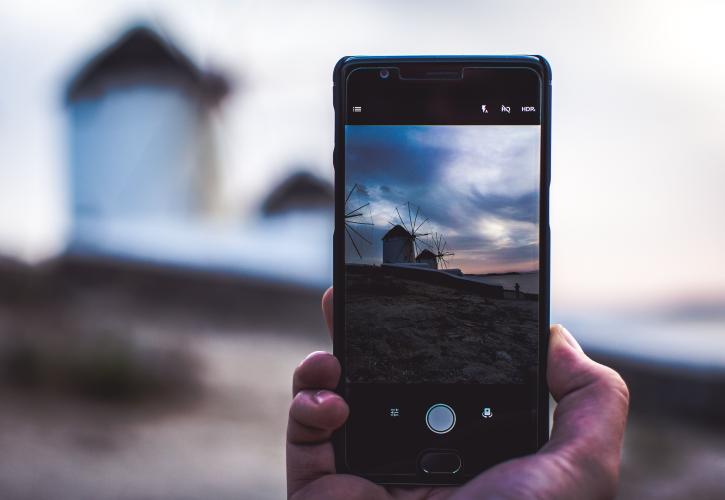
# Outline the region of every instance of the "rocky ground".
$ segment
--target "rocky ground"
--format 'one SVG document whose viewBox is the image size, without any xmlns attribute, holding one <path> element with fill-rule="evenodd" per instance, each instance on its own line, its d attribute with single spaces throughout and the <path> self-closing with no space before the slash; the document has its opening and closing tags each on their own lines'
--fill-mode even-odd
<svg viewBox="0 0 725 500">
<path fill-rule="evenodd" d="M 412 382 L 524 383 L 535 374 L 537 361 L 538 305 L 535 301 L 490 298 L 469 292 L 379 273 L 366 272 L 366 267 L 358 266 L 347 274 L 347 331 L 350 379 L 359 382 L 407 383 Z"/>
</svg>

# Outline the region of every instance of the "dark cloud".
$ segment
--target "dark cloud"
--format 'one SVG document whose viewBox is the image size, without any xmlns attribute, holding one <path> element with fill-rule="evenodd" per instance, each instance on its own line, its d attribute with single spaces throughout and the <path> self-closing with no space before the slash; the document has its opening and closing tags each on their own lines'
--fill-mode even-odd
<svg viewBox="0 0 725 500">
<path fill-rule="evenodd" d="M 538 211 L 539 195 L 538 191 L 534 191 L 515 196 L 506 196 L 494 194 L 483 194 L 478 190 L 473 197 L 467 201 L 471 206 L 475 206 L 478 210 L 502 217 L 519 221 L 534 222 L 538 219 Z"/>
<path fill-rule="evenodd" d="M 381 186 L 399 186 L 404 185 L 410 188 L 427 186 L 435 179 L 440 177 L 440 170 L 452 154 L 451 150 L 436 144 L 422 142 L 430 127 L 364 126 L 347 126 L 346 131 L 346 165 L 348 178 L 354 178 L 356 173 L 363 174 L 365 184 Z"/>
<path fill-rule="evenodd" d="M 485 272 L 486 265 L 499 270 L 509 265 L 517 269 L 536 260 L 538 256 L 537 231 L 539 192 L 534 189 L 527 192 L 526 185 L 535 184 L 535 170 L 539 165 L 529 152 L 539 138 L 534 134 L 520 134 L 512 127 L 479 127 L 474 130 L 468 127 L 374 126 L 348 126 L 346 133 L 346 175 L 348 184 L 357 183 L 365 197 L 369 197 L 373 212 L 377 212 L 375 230 L 376 240 L 390 228 L 388 221 L 398 219 L 394 209 L 410 202 L 422 210 L 418 220 L 430 219 L 421 232 L 440 231 L 456 253 L 453 264 L 465 267 L 464 272 Z M 479 159 L 483 169 L 493 172 L 488 182 L 486 175 L 472 178 L 484 183 L 480 188 L 466 183 L 468 169 L 475 169 Z M 473 149 L 460 148 L 457 134 L 467 134 L 465 139 L 470 140 L 473 131 Z M 370 258 L 375 259 L 382 252 L 376 241 L 370 248 Z M 407 223 L 407 208 L 400 208 Z M 533 181 L 520 182 L 527 174 Z M 451 169 L 458 169 L 455 175 L 449 175 Z M 487 229 L 486 224 L 496 227 Z M 462 164 L 464 175 L 460 175 Z"/>
</svg>

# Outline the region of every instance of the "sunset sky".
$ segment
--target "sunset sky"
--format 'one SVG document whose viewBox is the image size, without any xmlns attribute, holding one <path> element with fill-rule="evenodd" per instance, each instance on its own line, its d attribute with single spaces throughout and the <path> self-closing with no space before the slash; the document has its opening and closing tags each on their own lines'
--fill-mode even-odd
<svg viewBox="0 0 725 500">
<path fill-rule="evenodd" d="M 356 240 L 366 263 L 380 263 L 382 254 L 381 237 L 392 227 L 390 221 L 400 222 L 395 211 L 396 206 L 401 209 L 406 226 L 410 226 L 406 203 L 414 204 L 413 213 L 420 206 L 418 222 L 429 219 L 420 229 L 420 233 L 440 232 L 456 254 L 449 259 L 449 267 L 459 268 L 465 273 L 478 273 L 537 270 L 538 265 L 539 126 L 347 126 L 346 131 L 346 183 L 348 192 L 356 183 L 358 187 L 348 203 L 348 210 L 368 202 L 374 230 L 371 244 Z M 360 261 L 359 257 L 354 253 L 348 253 L 348 261 Z"/>
</svg>

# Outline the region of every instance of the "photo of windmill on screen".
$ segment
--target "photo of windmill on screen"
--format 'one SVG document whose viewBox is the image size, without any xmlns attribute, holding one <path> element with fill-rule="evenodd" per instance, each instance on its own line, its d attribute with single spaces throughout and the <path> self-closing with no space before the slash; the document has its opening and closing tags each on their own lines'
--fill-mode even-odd
<svg viewBox="0 0 725 500">
<path fill-rule="evenodd" d="M 540 126 L 366 126 L 346 126 L 346 180 L 345 223 L 347 378 L 352 382 L 521 384 L 536 376 L 538 359 L 539 229 L 539 186 Z"/>
</svg>

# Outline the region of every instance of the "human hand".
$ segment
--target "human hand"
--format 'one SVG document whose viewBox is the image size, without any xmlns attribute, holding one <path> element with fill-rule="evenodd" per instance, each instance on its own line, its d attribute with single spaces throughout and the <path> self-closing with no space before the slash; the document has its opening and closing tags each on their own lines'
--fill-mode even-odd
<svg viewBox="0 0 725 500">
<path fill-rule="evenodd" d="M 290 408 L 287 435 L 287 485 L 289 498 L 302 499 L 342 498 L 349 499 L 441 499 L 502 498 L 523 499 L 597 499 L 614 497 L 617 489 L 621 451 L 629 400 L 628 390 L 622 378 L 613 370 L 589 359 L 569 332 L 560 325 L 553 325 L 550 330 L 547 376 L 550 391 L 558 403 L 554 416 L 554 424 L 550 439 L 536 454 L 510 460 L 490 468 L 460 487 L 384 487 L 354 475 L 336 474 L 334 451 L 330 438 L 333 431 L 343 425 L 349 414 L 349 409 L 345 401 L 333 391 L 339 380 L 341 369 L 338 360 L 328 352 L 313 352 L 297 368 L 293 377 L 293 400 Z M 323 296 L 323 313 L 330 332 L 332 328 L 332 287 Z"/>
</svg>

